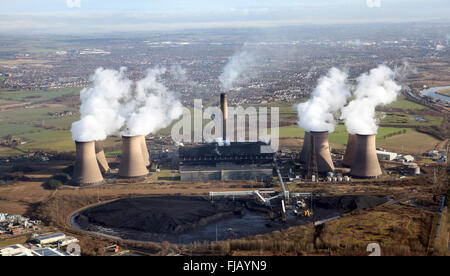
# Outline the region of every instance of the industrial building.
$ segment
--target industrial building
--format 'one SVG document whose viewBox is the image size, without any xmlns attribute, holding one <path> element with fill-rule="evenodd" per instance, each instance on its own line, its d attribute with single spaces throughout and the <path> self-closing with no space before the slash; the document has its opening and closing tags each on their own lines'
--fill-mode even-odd
<svg viewBox="0 0 450 276">
<path fill-rule="evenodd" d="M 182 181 L 197 181 L 218 180 L 222 181 L 241 180 L 252 180 L 263 181 L 272 178 L 273 172 L 273 164 L 275 152 L 267 152 L 266 148 L 271 145 L 261 142 L 242 142 L 220 143 L 215 142 L 202 144 L 184 146 L 179 148 L 178 152 L 180 176 Z M 227 98 L 225 93 L 221 93 L 220 98 L 220 107 L 223 115 L 222 132 L 222 137 L 223 141 L 227 141 L 227 131 L 228 107 Z"/>
<path fill-rule="evenodd" d="M 62 233 L 55 233 L 48 235 L 40 236 L 36 238 L 36 242 L 41 245 L 43 245 L 55 243 L 60 242 L 58 241 L 66 239 L 66 235 Z"/>
<path fill-rule="evenodd" d="M 0 249 L 0 256 L 70 256 L 72 255 L 62 250 L 54 248 L 37 248 L 31 249 L 19 244 L 9 246 L 1 248 Z"/>
<path fill-rule="evenodd" d="M 180 147 L 178 154 L 179 156 L 180 175 L 182 181 L 213 180 L 229 181 L 230 180 L 256 180 L 260 181 L 272 178 L 273 170 L 274 152 L 268 153 L 261 151 L 262 147 L 268 145 L 262 142 L 233 142 L 228 145 L 219 146 L 219 143 L 215 143 L 202 144 Z"/>
<path fill-rule="evenodd" d="M 396 159 L 398 155 L 397 153 L 384 151 L 377 150 L 376 153 L 379 160 L 391 161 Z"/>
</svg>

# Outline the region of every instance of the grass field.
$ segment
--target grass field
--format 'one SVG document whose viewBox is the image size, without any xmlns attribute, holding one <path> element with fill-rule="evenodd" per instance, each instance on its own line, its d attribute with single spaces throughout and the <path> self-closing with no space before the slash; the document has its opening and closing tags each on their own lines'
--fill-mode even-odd
<svg viewBox="0 0 450 276">
<path fill-rule="evenodd" d="M 404 114 L 400 113 L 384 113 L 385 117 L 380 120 L 380 124 L 398 125 L 411 126 L 409 127 L 424 126 L 439 125 L 443 123 L 444 118 L 442 117 L 431 116 L 427 115 L 421 116 Z"/>
<path fill-rule="evenodd" d="M 42 150 L 47 151 L 57 151 L 61 152 L 66 151 L 75 151 L 75 146 L 72 140 L 70 131 L 62 130 L 43 130 L 38 132 L 21 135 L 21 137 L 31 140 L 32 141 L 28 143 L 23 145 L 18 146 L 19 149 L 26 151 Z"/>
<path fill-rule="evenodd" d="M 411 101 L 406 100 L 404 96 L 400 96 L 397 101 L 394 102 L 387 106 L 387 107 L 403 109 L 407 110 L 411 110 L 426 109 L 427 107 L 416 103 Z"/>
<path fill-rule="evenodd" d="M 44 91 L 18 91 L 0 90 L 0 99 L 4 99 L 18 101 L 27 101 L 34 102 L 51 99 L 65 95 L 76 94 L 80 92 L 82 88 L 67 88 L 63 89 Z"/>
<path fill-rule="evenodd" d="M 412 129 L 408 129 L 408 133 L 398 135 L 384 139 L 377 140 L 377 146 L 385 148 L 392 151 L 405 152 L 420 153 L 426 150 L 434 149 L 435 145 L 440 141 L 426 134 L 421 133 L 416 131 Z"/>
</svg>

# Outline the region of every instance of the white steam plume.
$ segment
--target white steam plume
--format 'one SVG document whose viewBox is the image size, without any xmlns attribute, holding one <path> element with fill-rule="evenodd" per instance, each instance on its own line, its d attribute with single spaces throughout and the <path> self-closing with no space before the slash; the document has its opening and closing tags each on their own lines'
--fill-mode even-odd
<svg viewBox="0 0 450 276">
<path fill-rule="evenodd" d="M 390 104 L 395 101 L 401 90 L 401 86 L 396 83 L 394 79 L 395 74 L 391 69 L 384 65 L 381 65 L 376 68 L 372 69 L 369 73 L 365 73 L 358 77 L 358 84 L 354 93 L 355 99 L 342 109 L 341 119 L 345 119 L 345 124 L 348 132 L 352 134 L 372 135 L 377 133 L 378 128 L 375 109 L 377 106 Z"/>
<path fill-rule="evenodd" d="M 233 88 L 237 83 L 241 82 L 246 78 L 245 73 L 248 69 L 255 61 L 255 56 L 251 53 L 247 51 L 240 51 L 229 59 L 226 65 L 225 65 L 223 73 L 219 77 L 219 79 L 223 88 L 226 90 Z"/>
<path fill-rule="evenodd" d="M 99 68 L 91 78 L 92 83 L 92 87 L 83 89 L 80 93 L 81 103 L 80 111 L 81 113 L 81 120 L 73 123 L 71 131 L 73 140 L 83 142 L 105 140 L 108 135 L 115 134 L 121 131 L 121 134 L 129 136 L 145 135 L 156 132 L 162 128 L 166 127 L 175 119 L 181 116 L 182 112 L 182 105 L 175 95 L 166 88 L 158 78 L 167 71 L 163 68 L 157 67 L 148 70 L 145 78 L 134 83 L 125 76 L 126 68 L 121 68 L 120 71 Z"/>
<path fill-rule="evenodd" d="M 348 74 L 336 68 L 331 68 L 327 75 L 319 79 L 319 83 L 312 93 L 311 97 L 308 101 L 297 105 L 297 109 L 299 118 L 298 125 L 307 131 L 324 131 L 333 132 L 336 125 L 334 115 L 346 104 L 348 97 L 352 94 L 347 83 Z"/>
<path fill-rule="evenodd" d="M 73 123 L 71 130 L 73 140 L 81 142 L 105 140 L 107 136 L 117 132 L 123 125 L 125 118 L 118 113 L 121 107 L 120 101 L 129 93 L 132 82 L 124 77 L 126 68 L 121 68 L 120 71 L 112 70 L 106 70 L 102 68 L 98 68 L 92 77 L 91 75 L 92 87 L 83 89 L 80 93 L 81 105 L 80 110 L 81 116 L 81 120 Z"/>
<path fill-rule="evenodd" d="M 152 69 L 147 70 L 147 74 L 145 78 L 137 82 L 134 92 L 124 105 L 122 113 L 125 118 L 125 128 L 122 132 L 122 135 L 130 136 L 145 135 L 156 132 L 161 129 L 169 126 L 172 121 L 180 117 L 182 113 L 182 104 L 171 91 L 169 91 L 159 79 L 161 75 L 167 72 L 165 68 L 156 67 Z"/>
</svg>

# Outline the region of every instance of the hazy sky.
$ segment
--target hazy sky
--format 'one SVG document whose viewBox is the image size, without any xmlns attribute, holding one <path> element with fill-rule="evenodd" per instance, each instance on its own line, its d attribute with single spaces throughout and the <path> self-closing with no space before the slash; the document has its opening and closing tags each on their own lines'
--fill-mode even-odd
<svg viewBox="0 0 450 276">
<path fill-rule="evenodd" d="M 448 22 L 450 18 L 450 9 L 449 0 L 244 0 L 96 0 L 0 0 L 0 32 L 5 33 L 81 33 L 173 30 L 197 28 L 250 27 L 282 26 L 287 25 L 374 22 L 444 21 Z"/>
</svg>

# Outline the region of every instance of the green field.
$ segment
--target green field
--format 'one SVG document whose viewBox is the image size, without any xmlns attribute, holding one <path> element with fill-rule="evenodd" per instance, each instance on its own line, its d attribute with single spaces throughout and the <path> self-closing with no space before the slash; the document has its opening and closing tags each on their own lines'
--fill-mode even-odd
<svg viewBox="0 0 450 276">
<path fill-rule="evenodd" d="M 63 89 L 44 91 L 18 91 L 0 90 L 0 99 L 4 99 L 8 100 L 19 101 L 34 102 L 53 99 L 61 96 L 74 94 L 73 95 L 78 94 L 82 88 L 67 88 Z"/>
<path fill-rule="evenodd" d="M 37 150 L 50 151 L 56 151 L 60 152 L 69 151 L 74 151 L 75 147 L 74 143 L 71 138 L 71 132 L 66 130 L 43 130 L 38 132 L 21 135 L 19 136 L 31 141 L 26 144 L 18 146 L 18 149 L 25 151 L 33 151 Z"/>
<path fill-rule="evenodd" d="M 380 122 L 381 125 L 396 125 L 413 127 L 439 125 L 443 122 L 444 118 L 442 117 L 430 116 L 426 115 L 422 116 L 415 115 L 411 115 L 400 113 L 383 113 L 386 117 L 381 119 Z M 423 119 L 426 121 L 421 121 Z M 381 113 L 378 114 L 381 115 Z"/>
<path fill-rule="evenodd" d="M 408 100 L 406 100 L 404 96 L 400 96 L 397 101 L 394 102 L 387 106 L 387 107 L 403 109 L 408 110 L 413 110 L 426 109 L 427 107 Z"/>
</svg>

